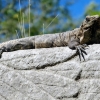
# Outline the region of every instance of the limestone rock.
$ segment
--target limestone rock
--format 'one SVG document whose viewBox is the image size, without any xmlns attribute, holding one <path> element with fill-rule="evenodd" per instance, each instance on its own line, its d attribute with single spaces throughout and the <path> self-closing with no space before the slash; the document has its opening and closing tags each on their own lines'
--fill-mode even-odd
<svg viewBox="0 0 100 100">
<path fill-rule="evenodd" d="M 85 51 L 89 54 L 85 56 L 86 60 L 87 61 L 81 61 L 81 63 L 77 54 L 76 56 L 76 51 L 72 50 L 67 47 L 44 48 L 40 49 L 22 50 L 11 52 L 7 52 L 3 53 L 2 57 L 0 60 L 0 100 L 100 100 L 100 44 L 93 44 L 95 45 L 90 45 L 88 49 Z"/>
</svg>

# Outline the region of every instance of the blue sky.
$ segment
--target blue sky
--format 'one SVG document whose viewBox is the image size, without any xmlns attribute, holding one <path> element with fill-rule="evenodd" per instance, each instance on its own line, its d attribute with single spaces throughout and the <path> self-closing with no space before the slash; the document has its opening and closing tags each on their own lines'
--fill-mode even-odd
<svg viewBox="0 0 100 100">
<path fill-rule="evenodd" d="M 68 7 L 70 11 L 70 13 L 74 18 L 78 18 L 82 16 L 86 8 L 90 3 L 90 2 L 94 2 L 98 4 L 99 6 L 100 4 L 100 0 L 76 0 L 76 2 L 70 6 Z M 64 5 L 64 1 L 65 1 L 67 0 L 62 0 L 61 4 L 62 2 L 62 5 Z M 72 1 L 73 1 L 74 0 L 72 0 Z"/>
<path fill-rule="evenodd" d="M 59 3 L 63 6 L 67 6 L 65 5 L 65 1 L 71 1 L 71 2 L 75 1 L 72 5 L 68 6 L 68 8 L 70 12 L 70 14 L 71 14 L 73 18 L 80 18 L 84 13 L 87 6 L 92 2 L 94 2 L 100 6 L 100 0 L 61 0 L 61 3 Z M 27 1 L 22 3 L 24 4 L 20 6 L 24 6 L 27 5 L 29 0 L 27 0 L 26 0 Z M 16 6 L 17 8 L 18 9 L 19 4 Z M 34 0 L 30 0 L 31 1 L 36 1 Z M 20 0 L 20 1 L 21 1 L 22 0 Z M 23 1 L 24 1 L 24 0 L 23 0 Z"/>
<path fill-rule="evenodd" d="M 94 2 L 100 6 L 100 0 L 61 0 L 61 1 L 60 5 L 65 6 L 66 6 L 65 3 L 65 1 L 72 1 L 70 2 L 75 1 L 77 1 L 72 4 L 73 5 L 68 6 L 69 11 L 73 18 L 77 19 L 81 17 L 84 13 L 87 6 L 92 2 Z M 27 2 L 23 2 L 23 5 L 20 6 L 22 7 L 27 5 L 29 0 L 27 0 L 25 1 Z M 1 0 L 3 1 L 3 4 L 5 4 L 5 0 Z M 19 4 L 15 6 L 17 7 L 16 8 L 18 9 Z M 34 0 L 30 0 L 31 1 L 36 1 Z M 25 0 L 22 0 L 23 1 Z M 21 1 L 21 0 L 20 0 L 20 1 Z"/>
</svg>

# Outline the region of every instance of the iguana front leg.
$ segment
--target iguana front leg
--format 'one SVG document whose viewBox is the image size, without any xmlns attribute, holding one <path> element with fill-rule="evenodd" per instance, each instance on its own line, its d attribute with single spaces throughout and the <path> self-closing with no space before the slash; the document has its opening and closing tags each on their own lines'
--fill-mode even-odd
<svg viewBox="0 0 100 100">
<path fill-rule="evenodd" d="M 68 41 L 68 46 L 69 48 L 74 50 L 75 49 L 76 49 L 79 56 L 80 62 L 81 60 L 81 56 L 84 60 L 85 61 L 84 53 L 86 56 L 87 54 L 85 50 L 86 45 L 85 44 L 81 45 L 80 46 L 80 41 L 77 37 L 77 40 L 75 37 L 71 39 Z"/>
<path fill-rule="evenodd" d="M 87 54 L 85 50 L 86 45 L 84 44 L 82 45 L 75 46 L 76 49 L 79 56 L 80 62 L 81 60 L 81 55 L 83 58 L 85 62 L 85 60 L 84 54 L 87 55 Z"/>
</svg>

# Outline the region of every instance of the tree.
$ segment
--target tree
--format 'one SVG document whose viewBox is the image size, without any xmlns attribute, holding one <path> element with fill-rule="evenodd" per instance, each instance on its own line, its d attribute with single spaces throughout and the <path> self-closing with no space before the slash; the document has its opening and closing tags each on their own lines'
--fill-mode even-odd
<svg viewBox="0 0 100 100">
<path fill-rule="evenodd" d="M 100 15 L 100 6 L 95 2 L 94 1 L 90 2 L 90 3 L 86 8 L 86 12 L 85 10 L 84 16 L 89 15 L 96 15 L 96 14 Z"/>
<path fill-rule="evenodd" d="M 3 2 L 5 1 L 1 0 L 1 4 L 0 2 L 1 7 L 0 10 L 1 10 L 1 14 L 3 17 L 3 19 L 0 19 L 0 28 L 1 32 L 0 33 L 5 33 L 6 38 L 7 37 L 14 38 L 17 34 L 20 37 L 28 36 L 31 35 L 44 34 L 60 32 L 68 30 L 75 27 L 75 24 L 73 24 L 72 17 L 71 18 L 68 8 L 69 3 L 70 5 L 70 0 L 66 1 L 68 0 L 65 1 L 65 6 L 61 6 L 61 0 L 4 0 L 6 1 L 5 6 Z M 29 23 L 30 21 L 30 25 Z M 30 28 L 30 32 L 29 30 Z"/>
</svg>

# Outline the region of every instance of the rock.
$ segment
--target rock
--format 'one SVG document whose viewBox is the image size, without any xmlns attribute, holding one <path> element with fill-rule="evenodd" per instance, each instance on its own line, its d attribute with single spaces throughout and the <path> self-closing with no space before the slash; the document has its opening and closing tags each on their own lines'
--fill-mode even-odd
<svg viewBox="0 0 100 100">
<path fill-rule="evenodd" d="M 87 61 L 82 61 L 80 62 L 79 58 L 76 54 L 76 50 L 72 50 L 67 47 L 44 48 L 40 49 L 22 50 L 11 52 L 7 52 L 3 53 L 2 57 L 0 60 L 0 100 L 100 100 L 100 44 L 93 44 L 95 45 L 90 45 L 88 49 L 85 51 L 89 54 L 85 56 L 86 60 Z"/>
</svg>

